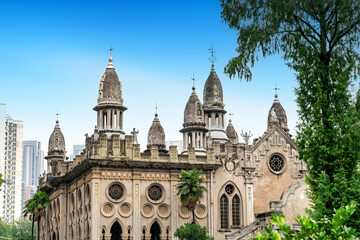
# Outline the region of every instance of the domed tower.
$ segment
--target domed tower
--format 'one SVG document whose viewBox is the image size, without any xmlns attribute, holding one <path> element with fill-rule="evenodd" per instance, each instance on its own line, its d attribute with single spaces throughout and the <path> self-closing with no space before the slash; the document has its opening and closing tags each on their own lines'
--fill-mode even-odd
<svg viewBox="0 0 360 240">
<path fill-rule="evenodd" d="M 226 134 L 228 138 L 231 143 L 235 144 L 239 143 L 238 136 L 238 135 L 232 124 L 232 120 L 230 118 L 229 121 L 228 125 L 226 129 Z"/>
<path fill-rule="evenodd" d="M 65 139 L 62 133 L 59 125 L 59 121 L 57 120 L 53 131 L 51 135 L 50 135 L 48 147 L 48 153 L 45 159 L 47 159 L 48 163 L 48 172 L 51 172 L 54 176 L 57 175 L 57 168 L 58 162 L 66 160 Z"/>
<path fill-rule="evenodd" d="M 165 139 L 165 133 L 163 128 L 159 120 L 157 112 L 156 114 L 152 124 L 148 132 L 148 136 L 147 151 L 150 151 L 151 147 L 154 146 L 158 146 L 159 151 L 162 152 L 167 152 L 166 148 Z"/>
<path fill-rule="evenodd" d="M 282 128 L 283 128 L 285 132 L 289 132 L 288 126 L 287 123 L 287 118 L 286 113 L 284 109 L 280 103 L 277 94 L 275 94 L 275 98 L 272 106 L 269 111 L 268 116 L 268 129 L 272 128 L 275 124 L 276 124 Z"/>
<path fill-rule="evenodd" d="M 226 112 L 224 108 L 223 97 L 223 91 L 221 83 L 219 78 L 216 73 L 214 68 L 214 64 L 212 64 L 211 71 L 209 76 L 205 84 L 203 93 L 205 122 L 213 141 L 217 141 L 221 143 L 224 143 L 229 141 L 226 134 L 225 130 L 224 120 L 225 122 L 224 116 Z"/>
<path fill-rule="evenodd" d="M 206 134 L 208 131 L 204 122 L 204 110 L 202 105 L 195 91 L 195 87 L 193 85 L 192 89 L 192 93 L 186 105 L 184 112 L 184 120 L 183 127 L 180 131 L 183 135 L 183 144 L 184 152 L 187 152 L 189 147 L 193 147 L 195 149 L 195 153 L 200 154 L 205 154 L 206 150 Z"/>
<path fill-rule="evenodd" d="M 110 57 L 108 66 L 100 81 L 99 91 L 99 95 L 97 100 L 98 104 L 93 108 L 97 113 L 97 128 L 100 133 L 106 133 L 109 137 L 114 134 L 119 134 L 123 140 L 125 133 L 123 130 L 123 113 L 127 108 L 123 106 L 122 91 L 121 84 L 112 62 L 114 58 Z"/>
</svg>

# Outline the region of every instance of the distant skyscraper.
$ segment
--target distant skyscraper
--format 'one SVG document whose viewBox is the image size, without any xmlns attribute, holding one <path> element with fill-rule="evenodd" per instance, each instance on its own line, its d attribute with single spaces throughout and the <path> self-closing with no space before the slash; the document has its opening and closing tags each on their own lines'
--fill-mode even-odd
<svg viewBox="0 0 360 240">
<path fill-rule="evenodd" d="M 22 121 L 12 119 L 6 112 L 6 104 L 0 104 L 0 171 L 3 175 L 3 177 L 6 181 L 2 187 L 3 191 L 0 191 L 0 217 L 10 220 L 14 220 L 20 217 L 22 213 L 21 211 L 22 193 L 22 162 L 23 140 L 23 126 Z"/>
<path fill-rule="evenodd" d="M 79 155 L 85 148 L 85 145 L 81 144 L 77 145 L 73 145 L 73 153 L 74 154 L 70 155 L 70 160 L 72 160 L 77 156 L 75 155 Z"/>
<path fill-rule="evenodd" d="M 24 141 L 23 144 L 23 181 L 25 185 L 25 186 L 30 185 L 37 186 L 38 184 L 38 176 L 44 172 L 44 153 L 42 149 L 41 148 L 41 142 L 40 142 L 36 140 L 32 140 L 30 141 Z"/>
<path fill-rule="evenodd" d="M 26 201 L 31 198 L 36 191 L 38 184 L 38 176 L 44 172 L 44 153 L 41 147 L 41 142 L 34 140 L 29 141 L 23 141 L 23 172 L 22 176 L 23 186 L 23 191 L 22 210 Z"/>
</svg>

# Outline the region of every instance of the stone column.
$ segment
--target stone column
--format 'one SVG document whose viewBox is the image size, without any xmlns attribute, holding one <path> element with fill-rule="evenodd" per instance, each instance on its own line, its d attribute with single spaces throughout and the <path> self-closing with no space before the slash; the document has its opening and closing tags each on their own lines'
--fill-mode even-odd
<svg viewBox="0 0 360 240">
<path fill-rule="evenodd" d="M 215 114 L 216 113 L 212 113 L 211 115 L 212 123 L 211 129 L 212 128 L 216 127 Z"/>
<path fill-rule="evenodd" d="M 123 130 L 123 113 L 124 112 L 120 111 L 120 129 Z"/>
<path fill-rule="evenodd" d="M 195 132 L 192 132 L 192 142 L 191 147 L 196 148 L 195 134 Z"/>
<path fill-rule="evenodd" d="M 141 209 L 140 200 L 140 189 L 139 191 L 141 181 L 140 178 L 140 173 L 135 173 L 134 171 L 133 176 L 133 192 L 132 190 L 133 198 L 133 223 L 133 238 L 136 239 L 141 239 L 141 235 L 142 233 L 141 231 L 140 220 L 141 212 L 140 214 Z"/>
<path fill-rule="evenodd" d="M 224 128 L 223 123 L 223 114 L 219 114 L 218 122 L 219 124 L 218 123 L 219 127 L 220 128 Z"/>
<path fill-rule="evenodd" d="M 184 149 L 187 149 L 188 144 L 187 141 L 187 133 L 185 133 L 187 132 L 183 133 L 183 145 Z"/>
<path fill-rule="evenodd" d="M 203 148 L 204 148 L 203 141 L 203 133 L 202 132 L 198 133 L 200 134 L 200 146 L 198 147 Z"/>
<path fill-rule="evenodd" d="M 120 110 L 116 110 L 116 129 L 120 129 Z"/>
<path fill-rule="evenodd" d="M 98 127 L 99 129 L 103 129 L 103 110 L 99 110 L 98 114 L 99 112 L 99 120 Z"/>
<path fill-rule="evenodd" d="M 100 236 L 102 229 L 101 230 L 100 217 L 101 217 L 100 210 L 101 205 L 100 198 L 100 169 L 98 168 L 93 170 L 92 175 L 92 179 L 89 183 L 91 188 L 91 200 L 90 198 L 91 206 L 91 237 Z"/>
<path fill-rule="evenodd" d="M 171 186 L 170 191 L 171 197 L 170 195 L 171 201 L 171 210 L 172 214 L 170 215 L 171 219 L 171 224 L 170 222 L 171 229 L 170 233 L 172 237 L 172 239 L 175 239 L 175 235 L 174 237 L 173 235 L 178 226 L 178 224 L 180 221 L 178 212 L 179 210 L 178 202 L 179 204 L 177 193 L 177 187 L 178 181 L 179 171 L 175 171 L 171 170 L 172 171 L 170 176 Z"/>
<path fill-rule="evenodd" d="M 106 129 L 109 129 L 110 127 L 110 118 L 111 118 L 110 114 L 110 110 L 107 110 L 107 117 L 106 121 L 107 119 L 106 125 Z"/>
<path fill-rule="evenodd" d="M 248 182 L 247 184 L 246 182 L 246 198 L 247 218 L 247 222 L 243 225 L 247 225 L 253 222 L 254 220 L 253 203 L 253 183 Z"/>
</svg>

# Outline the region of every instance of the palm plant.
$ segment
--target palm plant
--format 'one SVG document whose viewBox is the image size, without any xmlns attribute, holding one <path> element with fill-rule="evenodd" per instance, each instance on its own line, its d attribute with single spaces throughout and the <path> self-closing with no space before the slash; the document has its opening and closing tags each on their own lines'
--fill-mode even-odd
<svg viewBox="0 0 360 240">
<path fill-rule="evenodd" d="M 30 214 L 31 214 L 32 220 L 32 239 L 34 239 L 34 226 L 35 214 L 46 208 L 46 207 L 50 205 L 50 200 L 49 202 L 48 195 L 44 192 L 39 192 L 35 194 L 34 194 L 32 198 L 25 202 L 25 209 L 23 212 L 24 217 L 26 217 Z"/>
<path fill-rule="evenodd" d="M 177 195 L 179 195 L 181 201 L 192 213 L 193 218 L 192 223 L 195 223 L 195 209 L 196 205 L 201 198 L 202 198 L 205 191 L 207 191 L 207 188 L 201 184 L 204 182 L 204 178 L 201 178 L 200 175 L 202 174 L 202 170 L 195 169 L 191 169 L 193 170 L 187 171 L 181 170 L 181 174 L 179 178 L 180 182 L 177 186 L 178 191 Z"/>
</svg>

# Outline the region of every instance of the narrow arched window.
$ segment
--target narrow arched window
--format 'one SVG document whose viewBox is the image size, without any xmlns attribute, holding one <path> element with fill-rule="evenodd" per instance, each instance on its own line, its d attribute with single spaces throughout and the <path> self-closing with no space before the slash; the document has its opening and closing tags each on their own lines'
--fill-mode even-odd
<svg viewBox="0 0 360 240">
<path fill-rule="evenodd" d="M 236 226 L 240 226 L 240 199 L 238 195 L 235 195 L 232 200 L 232 225 Z"/>
<path fill-rule="evenodd" d="M 225 194 L 223 194 L 220 199 L 220 213 L 221 227 L 222 229 L 226 229 L 229 228 L 229 224 L 228 220 L 229 214 L 229 208 L 228 199 Z"/>
<path fill-rule="evenodd" d="M 215 116 L 215 121 L 217 129 L 219 126 L 219 116 L 217 113 Z"/>
<path fill-rule="evenodd" d="M 102 232 L 102 240 L 105 240 L 105 229 L 103 229 Z"/>
</svg>

